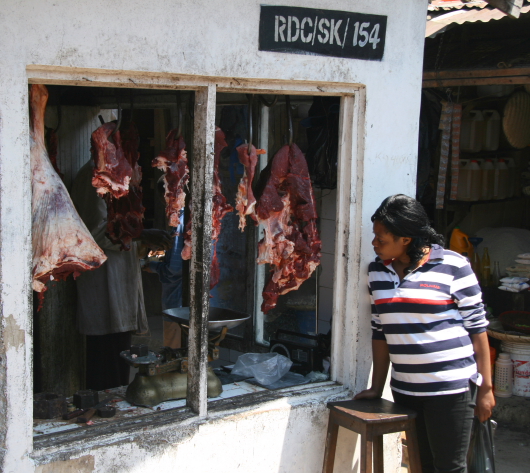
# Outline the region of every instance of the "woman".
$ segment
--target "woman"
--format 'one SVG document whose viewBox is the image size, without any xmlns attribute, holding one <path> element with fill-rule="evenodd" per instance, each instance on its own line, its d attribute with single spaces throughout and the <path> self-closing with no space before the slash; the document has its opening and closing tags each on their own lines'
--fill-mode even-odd
<svg viewBox="0 0 530 473">
<path fill-rule="evenodd" d="M 488 419 L 495 403 L 492 391 L 490 359 L 486 329 L 487 323 L 477 280 L 468 262 L 463 256 L 443 248 L 443 237 L 434 231 L 420 202 L 404 195 L 396 195 L 386 198 L 372 217 L 374 236 L 372 243 L 377 257 L 369 266 L 369 287 L 372 303 L 372 332 L 373 366 L 372 387 L 356 395 L 355 399 L 381 398 L 390 362 L 392 362 L 391 387 L 395 402 L 415 410 L 419 414 L 416 421 L 423 472 L 466 472 L 466 458 L 474 413 L 482 421 Z"/>
</svg>

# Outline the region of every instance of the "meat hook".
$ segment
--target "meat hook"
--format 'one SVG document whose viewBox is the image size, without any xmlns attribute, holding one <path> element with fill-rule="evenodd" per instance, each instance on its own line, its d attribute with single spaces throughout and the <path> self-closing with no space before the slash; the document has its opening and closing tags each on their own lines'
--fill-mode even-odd
<svg viewBox="0 0 530 473">
<path fill-rule="evenodd" d="M 177 134 L 176 133 L 177 138 L 181 136 L 182 130 L 182 124 L 183 118 L 182 109 L 181 92 L 177 90 L 176 94 L 176 98 L 177 108 L 178 119 Z"/>
<path fill-rule="evenodd" d="M 130 122 L 133 122 L 134 100 L 134 94 L 132 89 L 130 89 Z"/>
<path fill-rule="evenodd" d="M 285 100 L 286 104 L 288 120 L 289 132 L 289 138 L 288 143 L 290 147 L 293 143 L 293 130 L 292 113 L 290 103 L 290 99 L 289 95 L 287 95 Z"/>
<path fill-rule="evenodd" d="M 121 124 L 122 116 L 122 110 L 120 102 L 118 96 L 116 96 L 117 103 L 118 107 L 118 117 L 115 129 L 112 132 L 109 137 L 110 138 L 112 138 L 116 133 L 119 129 Z"/>
<path fill-rule="evenodd" d="M 188 106 L 189 110 L 189 115 L 192 120 L 194 119 L 194 94 L 195 93 L 191 92 L 189 98 L 189 102 Z"/>
<path fill-rule="evenodd" d="M 247 97 L 249 101 L 248 108 L 248 152 L 250 155 L 252 145 L 253 127 L 253 103 L 255 98 L 254 94 L 247 94 Z"/>
<path fill-rule="evenodd" d="M 260 95 L 258 95 L 259 99 L 265 106 L 269 108 L 273 106 L 277 103 L 278 99 L 278 95 L 275 95 L 273 99 L 269 102 L 266 100 L 264 96 Z"/>
</svg>

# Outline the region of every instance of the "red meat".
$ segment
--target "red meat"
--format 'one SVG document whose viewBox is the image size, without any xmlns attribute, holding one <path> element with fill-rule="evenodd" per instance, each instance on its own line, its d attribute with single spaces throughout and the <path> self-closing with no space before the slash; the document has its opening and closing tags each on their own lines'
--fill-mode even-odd
<svg viewBox="0 0 530 473">
<path fill-rule="evenodd" d="M 131 247 L 132 240 L 140 237 L 143 230 L 143 218 L 145 209 L 142 204 L 142 189 L 141 185 L 142 174 L 141 167 L 138 163 L 139 155 L 138 149 L 140 142 L 138 131 L 134 123 L 131 121 L 128 128 L 123 132 L 122 141 L 123 155 L 132 170 L 132 177 L 129 183 L 129 191 L 126 195 L 116 199 L 111 194 L 107 193 L 104 197 L 107 204 L 107 230 L 109 238 L 115 244 L 121 243 L 121 249 L 128 251 Z"/>
<path fill-rule="evenodd" d="M 30 93 L 31 119 L 31 162 L 32 184 L 32 239 L 33 249 L 32 286 L 39 294 L 41 305 L 43 301 L 43 293 L 47 289 L 45 283 L 50 280 L 64 280 L 71 274 L 76 278 L 81 272 L 96 269 L 108 259 L 96 243 L 78 214 L 62 181 L 53 168 L 46 151 L 44 140 L 44 115 L 49 92 L 44 85 L 32 85 Z"/>
<path fill-rule="evenodd" d="M 210 282 L 210 290 L 217 285 L 220 279 L 220 268 L 216 250 L 217 243 L 221 230 L 221 221 L 226 214 L 233 211 L 233 207 L 226 203 L 226 197 L 222 194 L 221 183 L 219 172 L 220 156 L 222 151 L 227 145 L 223 131 L 218 127 L 216 127 L 215 137 L 214 154 L 213 182 L 212 233 L 213 253 L 211 265 Z M 185 232 L 184 247 L 181 254 L 183 259 L 187 260 L 191 258 L 191 241 L 192 237 L 191 220 L 191 202 L 190 205 L 190 218 L 186 226 Z"/>
<path fill-rule="evenodd" d="M 100 196 L 110 193 L 114 198 L 119 198 L 127 194 L 129 189 L 129 183 L 133 172 L 129 163 L 125 157 L 121 142 L 120 131 L 116 132 L 111 138 L 110 136 L 116 127 L 116 123 L 108 122 L 95 130 L 91 136 L 91 151 L 94 162 L 94 167 L 92 183 Z"/>
<path fill-rule="evenodd" d="M 58 146 L 58 138 L 57 134 L 54 129 L 47 129 L 46 134 L 46 147 L 48 154 L 49 159 L 54 169 L 61 178 L 64 179 L 64 174 L 60 172 L 57 164 Z"/>
<path fill-rule="evenodd" d="M 185 187 L 189 179 L 189 171 L 187 158 L 186 145 L 182 136 L 175 137 L 178 130 L 174 129 L 169 132 L 166 139 L 166 149 L 159 154 L 152 162 L 152 166 L 156 167 L 164 172 L 165 199 L 166 203 L 166 214 L 168 218 L 169 225 L 175 227 L 179 225 L 179 220 L 180 210 L 185 206 Z"/>
<path fill-rule="evenodd" d="M 263 291 L 263 301 L 261 309 L 265 313 L 275 307 L 279 296 L 296 289 L 309 278 L 314 270 L 320 263 L 321 242 L 316 225 L 317 214 L 315 201 L 305 157 L 296 144 L 283 146 L 273 158 L 270 176 L 256 207 L 258 222 L 264 225 L 265 236 L 258 245 L 258 264 L 271 264 L 271 273 Z"/>
<path fill-rule="evenodd" d="M 236 198 L 236 207 L 239 217 L 239 228 L 242 232 L 246 225 L 246 216 L 249 215 L 255 220 L 256 220 L 254 213 L 256 202 L 252 189 L 252 183 L 254 178 L 255 170 L 257 163 L 257 149 L 251 144 L 249 155 L 248 144 L 243 144 L 235 149 L 237 149 L 239 160 L 244 167 L 244 173 L 239 183 Z"/>
</svg>

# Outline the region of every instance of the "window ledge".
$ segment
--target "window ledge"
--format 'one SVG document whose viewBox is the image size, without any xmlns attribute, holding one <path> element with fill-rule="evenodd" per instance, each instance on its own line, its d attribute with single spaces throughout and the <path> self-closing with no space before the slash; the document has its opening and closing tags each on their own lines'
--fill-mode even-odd
<svg viewBox="0 0 530 473">
<path fill-rule="evenodd" d="M 267 390 L 220 400 L 208 402 L 208 417 L 200 418 L 187 407 L 183 407 L 156 412 L 132 418 L 123 419 L 117 422 L 92 426 L 88 428 L 41 435 L 33 439 L 34 450 L 31 457 L 38 464 L 45 464 L 53 461 L 66 460 L 70 457 L 94 448 L 100 448 L 111 444 L 143 440 L 167 443 L 178 443 L 181 439 L 193 436 L 201 425 L 240 413 L 258 413 L 272 408 L 282 409 L 310 402 L 326 402 L 347 396 L 349 392 L 344 386 L 332 381 L 286 388 L 274 391 Z M 166 428 L 178 424 L 180 429 L 172 429 L 169 436 Z"/>
</svg>

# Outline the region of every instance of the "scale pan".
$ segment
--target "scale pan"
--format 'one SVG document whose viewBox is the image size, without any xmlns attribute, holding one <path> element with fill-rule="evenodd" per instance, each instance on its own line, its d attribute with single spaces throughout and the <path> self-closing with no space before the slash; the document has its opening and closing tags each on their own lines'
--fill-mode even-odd
<svg viewBox="0 0 530 473">
<path fill-rule="evenodd" d="M 223 327 L 227 327 L 229 329 L 236 327 L 250 318 L 250 315 L 243 313 L 234 311 L 229 309 L 210 307 L 209 310 L 209 314 L 208 331 L 220 331 Z M 176 308 L 163 310 L 164 314 L 172 318 L 177 322 L 185 325 L 189 324 L 190 307 L 182 307 L 180 308 Z"/>
</svg>

